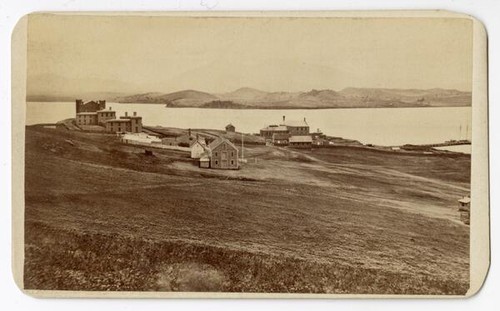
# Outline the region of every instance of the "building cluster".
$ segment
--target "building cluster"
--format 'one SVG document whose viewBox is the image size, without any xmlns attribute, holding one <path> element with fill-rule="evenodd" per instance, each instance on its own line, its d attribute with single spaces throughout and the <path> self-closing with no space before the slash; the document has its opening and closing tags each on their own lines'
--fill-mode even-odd
<svg viewBox="0 0 500 311">
<path fill-rule="evenodd" d="M 83 128 L 94 126 L 102 127 L 106 132 L 115 133 L 142 133 L 142 117 L 137 115 L 135 111 L 130 117 L 126 111 L 124 116 L 116 117 L 116 112 L 111 109 L 111 107 L 106 111 L 106 101 L 102 100 L 92 101 L 85 103 L 81 100 L 77 98 L 76 103 L 76 125 Z"/>
<path fill-rule="evenodd" d="M 198 159 L 199 167 L 203 168 L 226 169 L 239 169 L 240 161 L 238 148 L 227 139 L 220 136 L 209 143 L 205 138 L 193 137 L 190 129 L 187 135 L 179 137 L 168 137 L 160 138 L 152 134 L 142 133 L 142 117 L 133 112 L 130 116 L 126 111 L 124 116 L 117 117 L 116 112 L 110 107 L 106 110 L 106 101 L 102 100 L 86 102 L 76 99 L 76 126 L 86 130 L 96 130 L 121 134 L 121 141 L 125 143 L 163 148 L 177 148 L 190 150 L 192 159 Z M 317 144 L 324 136 L 319 130 L 312 134 L 305 117 L 302 121 L 287 121 L 284 115 L 280 125 L 270 125 L 260 130 L 260 135 L 265 139 L 266 145 L 287 146 L 294 148 L 311 148 L 313 144 Z M 234 124 L 228 124 L 225 128 L 226 133 L 237 133 Z"/>
<path fill-rule="evenodd" d="M 199 166 L 202 168 L 227 169 L 239 169 L 239 160 L 238 156 L 239 152 L 236 146 L 226 139 L 221 137 L 217 138 L 208 144 L 205 140 L 197 137 L 191 146 L 191 158 L 199 159 Z"/>
<path fill-rule="evenodd" d="M 310 133 L 310 128 L 305 118 L 300 121 L 287 121 L 284 115 L 283 118 L 282 123 L 278 125 L 270 125 L 260 130 L 260 134 L 265 140 L 267 145 L 283 146 L 287 146 L 295 148 L 311 148 L 313 143 L 317 141 L 324 136 L 319 130 L 314 133 Z"/>
</svg>

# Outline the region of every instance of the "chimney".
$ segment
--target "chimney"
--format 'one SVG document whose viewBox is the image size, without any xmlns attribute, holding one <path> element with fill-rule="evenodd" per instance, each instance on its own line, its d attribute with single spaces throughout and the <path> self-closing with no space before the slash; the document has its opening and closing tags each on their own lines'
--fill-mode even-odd
<svg viewBox="0 0 500 311">
<path fill-rule="evenodd" d="M 283 116 L 283 124 L 285 121 L 285 116 Z"/>
<path fill-rule="evenodd" d="M 79 99 L 76 99 L 76 113 L 79 113 L 82 105 L 83 104 L 83 100 Z"/>
<path fill-rule="evenodd" d="M 125 117 L 127 117 L 128 116 L 128 112 L 125 112 Z"/>
<path fill-rule="evenodd" d="M 189 127 L 188 131 L 188 135 L 190 138 L 191 134 L 191 130 Z"/>
<path fill-rule="evenodd" d="M 109 107 L 110 112 L 112 109 L 112 107 Z"/>
<path fill-rule="evenodd" d="M 304 122 L 306 122 L 306 118 L 304 116 Z"/>
<path fill-rule="evenodd" d="M 133 116 L 137 116 L 137 113 L 135 112 L 133 112 Z"/>
</svg>

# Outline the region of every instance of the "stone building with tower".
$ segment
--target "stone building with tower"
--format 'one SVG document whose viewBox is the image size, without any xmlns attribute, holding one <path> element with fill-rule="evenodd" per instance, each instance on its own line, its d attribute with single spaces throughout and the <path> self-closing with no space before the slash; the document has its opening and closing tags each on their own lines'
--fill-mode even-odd
<svg viewBox="0 0 500 311">
<path fill-rule="evenodd" d="M 106 101 L 104 100 L 91 101 L 84 103 L 82 99 L 76 99 L 75 103 L 76 113 L 89 112 L 94 112 L 105 109 L 106 107 Z"/>
<path fill-rule="evenodd" d="M 110 106 L 106 111 L 106 101 L 104 100 L 91 101 L 84 103 L 82 99 L 77 99 L 75 103 L 76 119 L 76 125 L 85 130 L 93 130 L 100 129 L 112 133 L 142 133 L 142 117 L 135 112 L 130 117 L 126 111 L 124 116 L 117 118 L 115 110 L 114 112 Z"/>
</svg>

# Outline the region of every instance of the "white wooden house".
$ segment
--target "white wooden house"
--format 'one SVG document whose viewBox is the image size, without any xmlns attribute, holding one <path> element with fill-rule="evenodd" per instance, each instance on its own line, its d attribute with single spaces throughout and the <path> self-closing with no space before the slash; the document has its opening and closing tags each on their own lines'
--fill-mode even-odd
<svg viewBox="0 0 500 311">
<path fill-rule="evenodd" d="M 191 158 L 197 159 L 201 158 L 204 153 L 209 152 L 209 149 L 204 140 L 205 139 L 198 139 L 194 141 L 191 146 Z"/>
</svg>

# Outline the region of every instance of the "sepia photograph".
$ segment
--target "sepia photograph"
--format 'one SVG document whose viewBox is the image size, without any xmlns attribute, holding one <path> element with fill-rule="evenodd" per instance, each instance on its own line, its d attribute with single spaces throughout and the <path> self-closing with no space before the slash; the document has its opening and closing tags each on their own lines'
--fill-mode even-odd
<svg viewBox="0 0 500 311">
<path fill-rule="evenodd" d="M 22 206 L 18 209 L 21 222 L 20 287 L 30 291 L 189 293 L 291 294 L 467 296 L 471 287 L 471 218 L 471 208 L 474 204 L 471 167 L 475 134 L 481 131 L 473 119 L 474 93 L 475 52 L 474 20 L 462 14 L 390 15 L 239 14 L 120 14 L 36 13 L 25 16 L 24 76 L 22 159 Z"/>
</svg>

